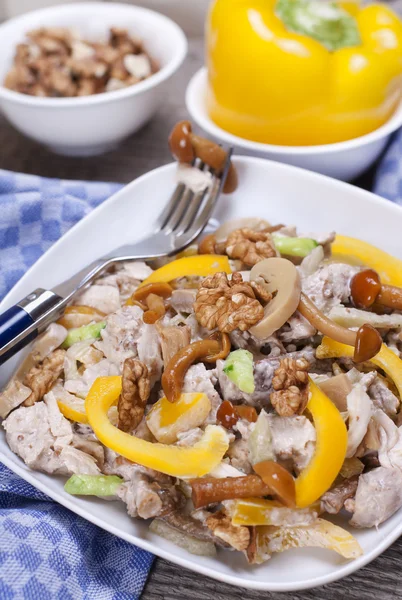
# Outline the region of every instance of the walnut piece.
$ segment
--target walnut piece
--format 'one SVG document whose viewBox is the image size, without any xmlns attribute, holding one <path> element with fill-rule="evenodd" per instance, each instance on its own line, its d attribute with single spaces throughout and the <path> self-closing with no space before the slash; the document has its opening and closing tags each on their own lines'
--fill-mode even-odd
<svg viewBox="0 0 402 600">
<path fill-rule="evenodd" d="M 304 411 L 308 398 L 308 374 L 309 362 L 304 358 L 295 359 L 287 357 L 281 360 L 279 366 L 275 371 L 272 384 L 275 391 L 271 393 L 270 399 L 272 405 L 280 416 L 288 417 L 297 413 L 300 414 Z"/>
<path fill-rule="evenodd" d="M 264 259 L 277 256 L 277 254 L 271 234 L 266 231 L 257 231 L 247 228 L 238 229 L 229 234 L 226 243 L 226 254 L 233 259 L 240 259 L 246 266 L 253 266 L 260 261 Z"/>
<path fill-rule="evenodd" d="M 121 88 L 127 87 L 147 78 L 158 70 L 158 65 L 146 52 L 141 42 L 131 36 L 125 29 L 111 28 L 108 41 L 104 43 L 88 41 L 78 38 L 74 31 L 67 28 L 44 27 L 26 33 L 27 43 L 17 44 L 13 64 L 5 79 L 4 85 L 8 88 L 24 94 L 46 97 L 67 97 L 86 96 L 116 90 L 116 80 Z"/>
<path fill-rule="evenodd" d="M 150 394 L 150 381 L 148 369 L 146 365 L 140 361 L 133 358 L 129 358 L 124 361 L 122 380 L 122 391 L 118 403 L 118 428 L 123 431 L 130 432 L 134 430 L 139 424 L 143 417 L 146 404 Z"/>
<path fill-rule="evenodd" d="M 213 514 L 206 519 L 206 524 L 216 537 L 221 539 L 235 549 L 239 551 L 246 550 L 250 543 L 250 532 L 248 527 L 243 526 L 233 525 L 229 516 L 226 515 L 224 511 L 220 511 Z"/>
<path fill-rule="evenodd" d="M 229 333 L 237 329 L 243 331 L 247 330 L 263 318 L 264 314 L 263 306 L 256 297 L 253 289 L 249 282 L 244 282 L 240 273 L 233 273 L 231 282 L 225 273 L 217 273 L 206 278 L 200 285 L 194 305 L 195 314 L 199 323 L 210 331 L 217 327 L 222 333 Z"/>
<path fill-rule="evenodd" d="M 64 366 L 65 351 L 61 349 L 58 349 L 54 351 L 38 365 L 31 368 L 25 376 L 23 383 L 33 391 L 23 404 L 25 406 L 32 406 L 38 401 L 42 399 L 45 394 L 49 392 L 53 385 L 62 373 Z"/>
</svg>

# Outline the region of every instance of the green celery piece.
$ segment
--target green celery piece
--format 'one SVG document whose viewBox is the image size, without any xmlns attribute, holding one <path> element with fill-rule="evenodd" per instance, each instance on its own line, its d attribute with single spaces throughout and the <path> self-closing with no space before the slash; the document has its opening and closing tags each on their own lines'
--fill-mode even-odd
<svg viewBox="0 0 402 600">
<path fill-rule="evenodd" d="M 282 21 L 287 29 L 293 32 L 311 37 L 325 46 L 328 50 L 333 51 L 343 48 L 361 45 L 361 39 L 356 19 L 335 2 L 327 2 L 323 0 L 277 0 L 275 13 Z"/>
<path fill-rule="evenodd" d="M 249 351 L 240 349 L 230 353 L 225 362 L 223 370 L 230 380 L 237 385 L 240 390 L 246 393 L 254 393 L 255 387 L 253 369 L 253 355 Z"/>
<path fill-rule="evenodd" d="M 66 338 L 61 347 L 66 349 L 78 342 L 84 341 L 90 339 L 99 339 L 101 330 L 106 327 L 106 321 L 102 321 L 91 324 L 83 326 L 82 327 L 69 330 L 68 334 Z"/>
<path fill-rule="evenodd" d="M 301 257 L 303 258 L 307 256 L 313 250 L 319 245 L 314 239 L 308 238 L 302 238 L 282 236 L 276 234 L 272 234 L 273 239 L 275 246 L 280 253 L 284 255 Z"/>
<path fill-rule="evenodd" d="M 118 488 L 124 481 L 123 479 L 117 476 L 93 475 L 79 475 L 75 474 L 69 478 L 64 487 L 65 491 L 72 495 L 83 495 L 106 496 L 114 496 Z"/>
</svg>

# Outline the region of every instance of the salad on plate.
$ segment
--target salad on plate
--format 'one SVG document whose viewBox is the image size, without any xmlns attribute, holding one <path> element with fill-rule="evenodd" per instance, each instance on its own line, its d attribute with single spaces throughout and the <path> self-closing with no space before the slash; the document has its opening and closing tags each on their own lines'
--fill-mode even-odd
<svg viewBox="0 0 402 600">
<path fill-rule="evenodd" d="M 329 232 L 303 232 L 294 224 L 270 223 L 268 213 L 225 222 L 180 255 L 153 262 L 127 262 L 104 274 L 75 298 L 62 317 L 43 333 L 0 396 L 0 415 L 9 447 L 32 469 L 67 478 L 64 490 L 70 494 L 111 499 L 124 503 L 130 517 L 149 520 L 151 531 L 200 556 L 214 556 L 217 548 L 242 552 L 249 564 L 259 564 L 290 548 L 318 547 L 333 550 L 348 560 L 360 556 L 363 551 L 349 529 L 377 527 L 402 507 L 402 437 L 400 403 L 402 392 L 402 285 L 399 261 L 364 242 Z M 176 126 L 170 141 L 174 154 L 213 156 L 215 145 L 192 134 L 190 123 L 182 122 Z M 180 166 L 179 177 L 200 187 L 190 164 Z M 333 515 L 343 514 L 346 529 L 332 522 Z M 232 167 L 230 190 L 235 186 L 236 175 Z"/>
</svg>

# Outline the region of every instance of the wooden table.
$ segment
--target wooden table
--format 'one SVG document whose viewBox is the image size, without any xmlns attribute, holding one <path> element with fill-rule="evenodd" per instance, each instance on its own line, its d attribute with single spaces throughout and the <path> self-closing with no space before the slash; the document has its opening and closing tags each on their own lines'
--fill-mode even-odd
<svg viewBox="0 0 402 600">
<path fill-rule="evenodd" d="M 171 161 L 166 142 L 170 128 L 177 120 L 185 118 L 187 114 L 184 105 L 184 90 L 190 77 L 202 63 L 202 39 L 191 40 L 188 57 L 183 68 L 171 81 L 163 108 L 151 123 L 145 126 L 138 134 L 127 139 L 117 151 L 98 157 L 81 159 L 57 156 L 18 134 L 0 115 L 0 168 L 45 176 L 70 179 L 101 180 L 128 182 L 149 170 Z M 276 593 L 252 592 L 239 589 L 190 572 L 160 559 L 156 560 L 143 594 L 143 600 L 211 600 L 238 600 L 246 598 L 250 600 L 324 600 L 333 600 L 343 598 L 347 600 L 387 600 L 402 599 L 401 571 L 402 551 L 402 537 L 394 546 L 367 567 L 340 582 L 310 591 L 284 595 Z M 357 182 L 365 187 L 371 185 L 373 170 Z"/>
</svg>

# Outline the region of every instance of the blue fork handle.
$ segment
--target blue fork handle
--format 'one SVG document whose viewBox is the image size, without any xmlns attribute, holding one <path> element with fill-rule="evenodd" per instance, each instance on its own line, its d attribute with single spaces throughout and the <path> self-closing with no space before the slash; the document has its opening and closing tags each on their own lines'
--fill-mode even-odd
<svg viewBox="0 0 402 600">
<path fill-rule="evenodd" d="M 7 310 L 0 315 L 0 365 L 6 361 L 30 342 L 40 333 L 45 329 L 47 325 L 58 317 L 63 311 L 65 303 L 62 298 L 53 292 L 39 288 L 27 296 L 16 305 Z"/>
<path fill-rule="evenodd" d="M 12 307 L 2 314 L 0 316 L 0 348 L 3 348 L 19 335 L 25 331 L 34 323 L 34 319 L 22 308 L 17 305 Z M 37 330 L 35 330 L 19 342 L 18 342 L 9 350 L 0 357 L 0 365 L 25 346 L 37 336 Z"/>
</svg>

